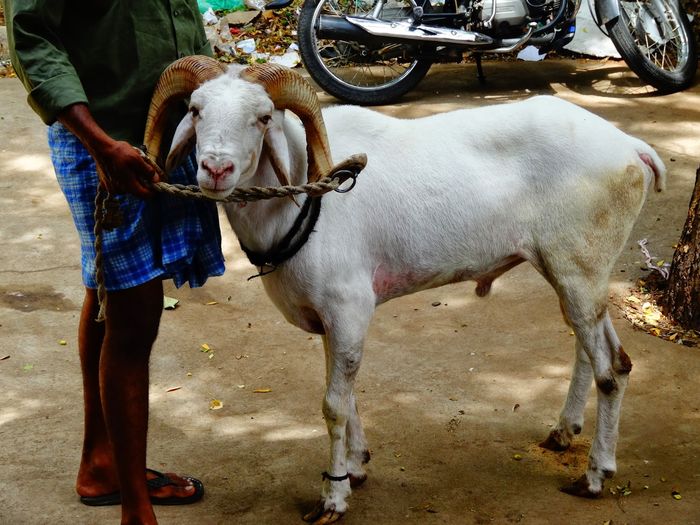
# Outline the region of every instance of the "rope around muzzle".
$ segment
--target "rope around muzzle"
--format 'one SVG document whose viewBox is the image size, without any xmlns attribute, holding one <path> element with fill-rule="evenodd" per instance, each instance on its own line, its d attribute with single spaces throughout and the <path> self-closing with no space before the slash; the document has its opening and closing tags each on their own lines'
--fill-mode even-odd
<svg viewBox="0 0 700 525">
<path fill-rule="evenodd" d="M 355 154 L 333 166 L 327 175 L 319 181 L 295 186 L 237 188 L 224 199 L 216 199 L 204 194 L 198 186 L 192 185 L 172 184 L 161 182 L 148 184 L 154 191 L 185 198 L 201 199 L 224 203 L 250 202 L 297 195 L 305 193 L 311 196 L 319 196 L 332 191 L 343 193 L 350 191 L 355 185 L 357 177 L 368 161 L 365 154 Z M 112 230 L 122 225 L 124 219 L 115 196 L 109 193 L 101 182 L 98 187 L 95 203 L 94 221 L 95 271 L 99 309 L 96 321 L 101 322 L 105 321 L 107 296 L 104 280 L 104 258 L 102 250 L 103 236 L 104 231 Z M 135 148 L 154 169 L 161 180 L 166 178 L 165 173 L 143 149 Z M 351 183 L 346 189 L 342 186 L 351 178 Z"/>
</svg>

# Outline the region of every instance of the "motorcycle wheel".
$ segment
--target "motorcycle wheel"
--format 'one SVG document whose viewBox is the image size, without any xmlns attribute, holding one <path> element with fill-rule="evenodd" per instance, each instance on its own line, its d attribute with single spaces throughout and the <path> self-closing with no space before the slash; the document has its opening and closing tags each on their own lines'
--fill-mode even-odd
<svg viewBox="0 0 700 525">
<path fill-rule="evenodd" d="M 697 59 L 695 38 L 685 12 L 674 0 L 620 0 L 620 16 L 606 24 L 610 36 L 617 50 L 633 72 L 641 79 L 663 93 L 671 93 L 685 89 L 691 85 L 697 69 Z"/>
<path fill-rule="evenodd" d="M 304 65 L 315 82 L 328 93 L 345 102 L 362 105 L 378 105 L 393 102 L 415 87 L 424 78 L 432 64 L 432 60 L 421 56 L 419 46 L 387 42 L 369 45 L 353 41 L 318 39 L 316 30 L 319 18 L 322 14 L 335 15 L 370 16 L 376 4 L 373 0 L 305 0 L 300 13 L 298 25 L 298 45 Z M 410 12 L 402 0 L 389 0 L 379 17 L 384 20 L 407 18 Z"/>
</svg>

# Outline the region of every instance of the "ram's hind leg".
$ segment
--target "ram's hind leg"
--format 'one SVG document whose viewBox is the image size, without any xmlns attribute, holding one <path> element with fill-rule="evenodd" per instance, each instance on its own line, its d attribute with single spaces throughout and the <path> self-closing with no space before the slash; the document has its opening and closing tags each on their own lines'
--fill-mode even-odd
<svg viewBox="0 0 700 525">
<path fill-rule="evenodd" d="M 585 406 L 590 392 L 593 375 L 593 370 L 587 354 L 579 342 L 576 342 L 576 360 L 574 365 L 572 377 L 564 406 L 561 412 L 558 423 L 545 440 L 539 445 L 544 448 L 556 451 L 563 451 L 570 447 L 573 435 L 580 433 L 583 427 Z"/>
<path fill-rule="evenodd" d="M 571 485 L 562 488 L 563 492 L 584 497 L 598 497 L 602 495 L 604 479 L 612 477 L 616 471 L 616 461 L 615 457 L 621 405 L 631 369 L 631 363 L 620 344 L 611 322 L 603 299 L 591 302 L 590 290 L 578 287 L 563 294 L 568 316 L 577 338 L 577 344 L 585 353 L 589 359 L 597 389 L 597 418 L 594 438 L 589 454 L 587 471 L 581 478 Z"/>
<path fill-rule="evenodd" d="M 352 392 L 350 405 L 351 405 L 346 428 L 347 438 L 347 467 L 351 487 L 354 488 L 363 484 L 368 479 L 363 465 L 370 461 L 370 454 L 363 428 L 357 407 L 357 403 L 354 392 Z"/>
</svg>

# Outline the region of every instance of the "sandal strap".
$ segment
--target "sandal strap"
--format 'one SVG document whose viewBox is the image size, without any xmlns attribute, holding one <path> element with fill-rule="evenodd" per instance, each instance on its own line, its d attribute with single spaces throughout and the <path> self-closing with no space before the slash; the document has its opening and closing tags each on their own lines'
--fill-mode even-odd
<svg viewBox="0 0 700 525">
<path fill-rule="evenodd" d="M 146 470 L 157 477 L 147 480 L 146 482 L 149 489 L 155 489 L 160 488 L 171 485 L 177 485 L 174 481 L 161 472 L 151 469 Z"/>
</svg>

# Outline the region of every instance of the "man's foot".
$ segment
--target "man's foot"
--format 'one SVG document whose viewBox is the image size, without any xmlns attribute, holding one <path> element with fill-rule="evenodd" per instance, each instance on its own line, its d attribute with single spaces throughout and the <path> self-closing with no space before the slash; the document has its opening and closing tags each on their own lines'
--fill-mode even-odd
<svg viewBox="0 0 700 525">
<path fill-rule="evenodd" d="M 179 476 L 173 473 L 163 473 L 147 468 L 147 485 L 149 492 L 151 503 L 155 505 L 184 505 L 193 503 L 201 499 L 204 493 L 203 483 L 195 478 Z M 119 490 L 107 494 L 94 496 L 80 496 L 80 500 L 84 505 L 95 506 L 117 505 L 121 503 L 121 498 Z"/>
</svg>

